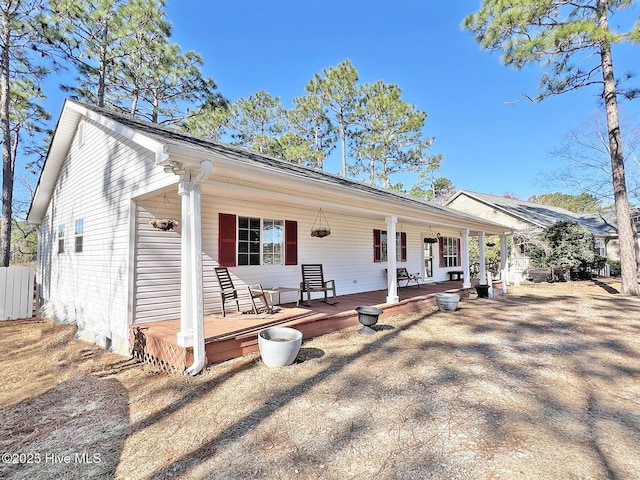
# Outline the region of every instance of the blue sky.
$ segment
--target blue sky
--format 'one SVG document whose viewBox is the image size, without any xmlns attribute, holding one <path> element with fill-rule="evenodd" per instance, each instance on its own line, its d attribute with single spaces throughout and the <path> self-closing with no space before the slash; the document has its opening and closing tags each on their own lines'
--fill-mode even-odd
<svg viewBox="0 0 640 480">
<path fill-rule="evenodd" d="M 537 103 L 519 101 L 524 93 L 534 97 L 542 69 L 533 68 L 517 71 L 502 65 L 498 55 L 481 50 L 469 33 L 460 29 L 464 17 L 479 8 L 480 0 L 400 0 L 395 2 L 367 0 L 309 2 L 297 0 L 254 1 L 167 0 L 168 19 L 173 25 L 172 39 L 184 50 L 195 50 L 204 57 L 204 73 L 215 79 L 222 94 L 233 101 L 262 90 L 279 97 L 286 108 L 290 108 L 292 98 L 305 94 L 304 87 L 313 75 L 348 58 L 359 72 L 362 83 L 380 80 L 400 85 L 405 100 L 428 114 L 424 135 L 436 138 L 432 153 L 444 154 L 440 175 L 449 178 L 457 188 L 496 194 L 511 193 L 523 198 L 553 190 L 540 180 L 541 173 L 557 170 L 561 164 L 549 154 L 571 129 L 575 129 L 598 108 L 597 87 L 584 89 Z M 615 52 L 614 64 L 618 75 L 637 66 L 639 46 Z M 639 109 L 638 101 L 621 105 L 628 115 L 634 117 Z M 334 159 L 325 168 L 335 173 L 340 169 L 337 151 Z M 56 115 L 63 101 L 61 94 L 50 110 Z M 396 178 L 410 188 L 416 177 Z"/>
</svg>

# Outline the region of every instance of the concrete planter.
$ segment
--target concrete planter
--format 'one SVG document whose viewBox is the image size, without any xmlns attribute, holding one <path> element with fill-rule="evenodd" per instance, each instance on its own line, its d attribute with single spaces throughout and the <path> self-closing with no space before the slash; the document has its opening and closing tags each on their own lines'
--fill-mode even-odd
<svg viewBox="0 0 640 480">
<path fill-rule="evenodd" d="M 281 367 L 291 365 L 295 360 L 298 354 L 302 341 L 302 332 L 293 328 L 285 327 L 272 327 L 261 330 L 258 334 L 258 344 L 261 357 L 265 365 L 269 367 Z"/>
<path fill-rule="evenodd" d="M 384 311 L 376 307 L 368 306 L 360 306 L 355 309 L 358 314 L 359 321 L 364 327 L 358 331 L 358 333 L 365 334 L 372 334 L 376 332 L 372 327 L 377 323 L 379 315 Z"/>
<path fill-rule="evenodd" d="M 438 307 L 441 311 L 456 311 L 459 303 L 460 297 L 458 294 L 444 293 L 436 293 L 436 303 Z"/>
</svg>

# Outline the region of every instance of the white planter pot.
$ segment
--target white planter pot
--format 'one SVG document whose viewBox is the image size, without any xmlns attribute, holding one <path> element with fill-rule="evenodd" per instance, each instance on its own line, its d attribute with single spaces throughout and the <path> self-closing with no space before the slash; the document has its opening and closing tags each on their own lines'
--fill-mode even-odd
<svg viewBox="0 0 640 480">
<path fill-rule="evenodd" d="M 258 334 L 258 344 L 261 357 L 265 365 L 272 367 L 281 367 L 291 365 L 295 360 L 298 354 L 302 341 L 302 332 L 293 328 L 285 327 L 272 327 L 261 330 Z"/>
<path fill-rule="evenodd" d="M 436 293 L 436 301 L 438 308 L 442 311 L 456 311 L 457 309 L 460 298 L 459 294 L 441 293 Z"/>
</svg>

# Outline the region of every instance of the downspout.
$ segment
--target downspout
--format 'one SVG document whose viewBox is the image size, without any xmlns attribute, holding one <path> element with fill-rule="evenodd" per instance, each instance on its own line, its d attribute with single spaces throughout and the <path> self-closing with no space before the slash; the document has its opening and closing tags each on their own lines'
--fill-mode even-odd
<svg viewBox="0 0 640 480">
<path fill-rule="evenodd" d="M 201 169 L 197 176 L 190 182 L 192 187 L 189 196 L 189 201 L 191 221 L 190 226 L 191 230 L 190 241 L 191 264 L 190 275 L 191 295 L 189 308 L 193 324 L 193 344 L 194 362 L 186 371 L 191 375 L 196 375 L 202 370 L 205 364 L 204 314 L 203 285 L 202 233 L 201 196 L 201 188 L 199 184 L 211 175 L 213 166 L 211 161 L 206 160 L 201 163 Z"/>
</svg>

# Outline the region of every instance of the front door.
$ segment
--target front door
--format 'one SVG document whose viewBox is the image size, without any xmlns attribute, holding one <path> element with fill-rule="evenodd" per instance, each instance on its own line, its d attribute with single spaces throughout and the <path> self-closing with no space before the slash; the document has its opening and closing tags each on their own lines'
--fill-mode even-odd
<svg viewBox="0 0 640 480">
<path fill-rule="evenodd" d="M 424 248 L 423 250 L 424 254 L 424 279 L 428 278 L 433 277 L 433 243 L 428 242 L 426 237 L 423 242 Z"/>
</svg>

